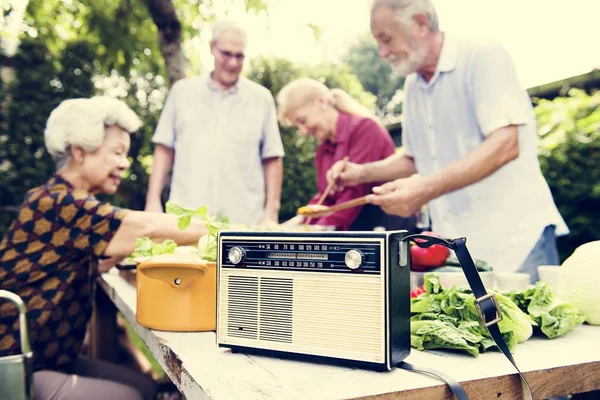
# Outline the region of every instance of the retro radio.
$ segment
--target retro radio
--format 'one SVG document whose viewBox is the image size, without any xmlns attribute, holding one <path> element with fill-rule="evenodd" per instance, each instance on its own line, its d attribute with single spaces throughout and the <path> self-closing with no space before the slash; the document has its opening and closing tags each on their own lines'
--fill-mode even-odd
<svg viewBox="0 0 600 400">
<path fill-rule="evenodd" d="M 400 240 L 407 235 L 406 231 L 382 232 L 265 232 L 224 231 L 219 234 L 219 242 L 217 296 L 217 341 L 220 346 L 246 352 L 253 351 L 341 360 L 372 369 L 391 370 L 410 353 L 409 253 L 407 243 Z"/>
</svg>

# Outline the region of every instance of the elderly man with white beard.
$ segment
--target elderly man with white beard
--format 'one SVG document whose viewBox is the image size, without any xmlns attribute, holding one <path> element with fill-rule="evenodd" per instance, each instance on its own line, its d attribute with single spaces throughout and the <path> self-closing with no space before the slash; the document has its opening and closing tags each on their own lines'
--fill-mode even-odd
<svg viewBox="0 0 600 400">
<path fill-rule="evenodd" d="M 377 41 L 380 56 L 389 62 L 396 74 L 407 76 L 404 88 L 405 98 L 403 106 L 403 151 L 380 161 L 367 164 L 337 163 L 328 172 L 329 181 L 337 181 L 339 187 L 369 182 L 389 181 L 374 189 L 369 201 L 382 207 L 388 214 L 411 216 L 425 204 L 429 204 L 433 230 L 446 237 L 467 237 L 472 256 L 488 261 L 499 272 L 527 272 L 532 282 L 537 280 L 537 265 L 557 265 L 556 235 L 568 234 L 568 229 L 557 209 L 538 162 L 536 124 L 531 103 L 526 91 L 520 86 L 512 60 L 502 45 L 492 41 L 460 39 L 439 30 L 437 14 L 431 0 L 374 0 L 371 12 L 371 31 Z"/>
</svg>

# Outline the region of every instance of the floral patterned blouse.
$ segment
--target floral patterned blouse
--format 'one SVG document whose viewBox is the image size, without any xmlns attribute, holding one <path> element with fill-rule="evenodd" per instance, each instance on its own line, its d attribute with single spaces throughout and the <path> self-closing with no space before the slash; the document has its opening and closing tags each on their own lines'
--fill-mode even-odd
<svg viewBox="0 0 600 400">
<path fill-rule="evenodd" d="M 44 185 L 33 189 L 28 192 L 17 217 L 0 243 L 0 288 L 16 293 L 26 302 L 30 337 L 34 353 L 35 370 L 46 369 L 71 372 L 81 347 L 91 313 L 98 261 L 128 211 L 100 201 L 87 191 L 76 189 L 57 174 Z M 20 353 L 18 314 L 16 308 L 8 302 L 0 302 L 0 357 Z"/>
</svg>

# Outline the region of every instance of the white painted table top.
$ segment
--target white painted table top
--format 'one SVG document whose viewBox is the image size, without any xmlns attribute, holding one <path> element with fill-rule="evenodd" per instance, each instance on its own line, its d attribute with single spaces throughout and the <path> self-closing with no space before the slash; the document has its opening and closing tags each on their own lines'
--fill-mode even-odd
<svg viewBox="0 0 600 400">
<path fill-rule="evenodd" d="M 231 353 L 230 349 L 217 347 L 215 332 L 180 333 L 151 330 L 141 326 L 135 321 L 136 289 L 113 270 L 100 278 L 100 285 L 150 349 L 154 356 L 187 399 L 276 399 L 323 399 L 358 398 L 390 394 L 443 385 L 440 381 L 434 378 L 398 369 L 390 372 L 379 372 L 240 353 Z M 584 325 L 578 327 L 567 335 L 553 340 L 535 337 L 517 346 L 514 357 L 522 372 L 548 370 L 553 368 L 591 363 L 596 367 L 600 366 L 600 327 Z M 489 352 L 476 357 L 441 351 L 429 351 L 423 352 L 412 349 L 407 361 L 417 366 L 421 365 L 436 369 L 461 382 L 474 381 L 517 374 L 512 365 L 500 352 Z M 514 382 L 519 382 L 515 375 Z"/>
</svg>

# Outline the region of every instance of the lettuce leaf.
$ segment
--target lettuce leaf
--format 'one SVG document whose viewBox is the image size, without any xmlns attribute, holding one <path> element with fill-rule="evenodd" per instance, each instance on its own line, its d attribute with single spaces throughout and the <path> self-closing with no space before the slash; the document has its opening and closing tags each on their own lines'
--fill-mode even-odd
<svg viewBox="0 0 600 400">
<path fill-rule="evenodd" d="M 149 257 L 163 254 L 182 253 L 196 253 L 202 259 L 209 261 L 216 261 L 217 255 L 217 236 L 219 231 L 229 227 L 229 220 L 222 215 L 211 216 L 208 211 L 207 207 L 203 206 L 196 209 L 189 209 L 169 200 L 166 204 L 166 212 L 177 216 L 179 229 L 184 230 L 190 225 L 193 217 L 200 218 L 209 232 L 209 234 L 201 238 L 198 244 L 198 248 L 191 246 L 177 246 L 176 242 L 170 239 L 165 240 L 161 243 L 155 243 L 149 237 L 144 237 L 136 239 L 136 248 L 128 258 L 131 262 L 142 257 Z"/>
<path fill-rule="evenodd" d="M 549 338 L 553 338 L 564 335 L 573 329 L 574 327 L 583 323 L 585 318 L 581 312 L 573 305 L 556 300 L 550 286 L 543 282 L 537 282 L 535 286 L 522 291 L 514 291 L 505 293 L 521 310 L 528 314 L 531 319 L 543 334 Z"/>
<path fill-rule="evenodd" d="M 170 254 L 174 253 L 177 246 L 176 242 L 170 239 L 166 239 L 161 243 L 154 242 L 148 237 L 137 238 L 135 243 L 136 247 L 130 256 L 131 259 L 142 257 L 149 257 L 164 254 Z"/>
<path fill-rule="evenodd" d="M 473 334 L 467 330 L 461 329 L 449 323 L 438 320 L 411 320 L 411 345 L 420 350 L 441 348 L 446 349 L 450 349 L 463 350 L 474 356 L 479 356 L 479 343 L 482 339 L 481 335 Z"/>
<path fill-rule="evenodd" d="M 416 298 L 411 299 L 411 344 L 418 349 L 425 349 L 442 348 L 463 350 L 472 355 L 476 356 L 480 353 L 497 347 L 487 329 L 481 325 L 475 305 L 475 298 L 471 290 L 453 287 L 449 289 L 444 288 L 436 274 L 431 273 L 425 275 L 424 280 L 425 293 Z M 501 294 L 496 295 L 503 317 L 498 326 L 508 346 L 512 350 L 518 343 L 528 339 L 532 333 L 532 321 L 510 298 Z"/>
<path fill-rule="evenodd" d="M 197 217 L 201 219 L 204 225 L 210 233 L 200 239 L 198 245 L 198 251 L 201 258 L 207 261 L 216 261 L 217 257 L 217 236 L 220 231 L 229 227 L 229 219 L 221 214 L 214 216 L 210 215 L 206 206 L 202 206 L 196 209 L 190 209 L 182 206 L 172 201 L 166 202 L 166 211 L 179 217 L 179 228 L 183 230 L 189 226 L 193 217 Z"/>
</svg>

